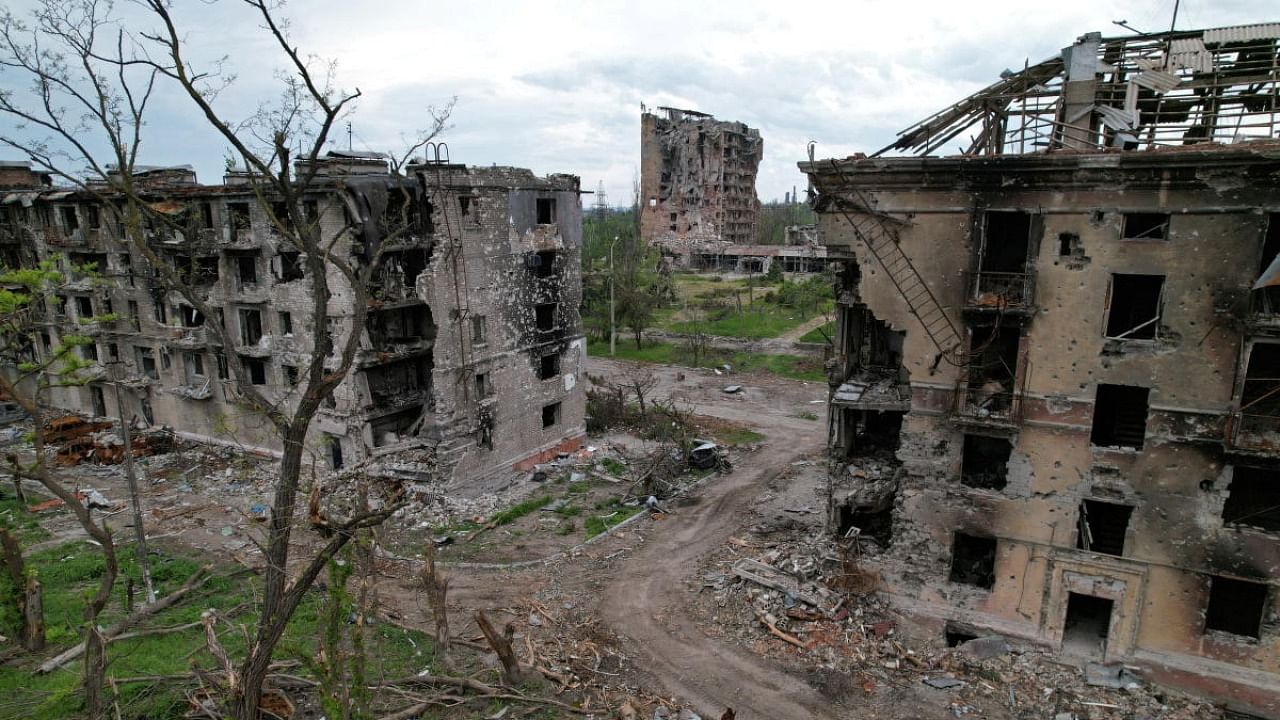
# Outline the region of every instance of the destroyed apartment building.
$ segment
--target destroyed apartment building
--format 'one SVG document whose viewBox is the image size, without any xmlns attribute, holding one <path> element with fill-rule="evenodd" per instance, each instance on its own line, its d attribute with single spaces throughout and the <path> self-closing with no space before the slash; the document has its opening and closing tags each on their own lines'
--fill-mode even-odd
<svg viewBox="0 0 1280 720">
<path fill-rule="evenodd" d="M 895 143 L 874 155 L 800 162 L 811 181 L 821 238 L 839 265 L 837 338 L 830 374 L 830 521 L 834 532 L 853 537 L 899 607 L 950 641 L 995 632 L 1054 648 L 1073 659 L 1136 665 L 1151 679 L 1216 697 L 1242 712 L 1280 718 L 1280 293 L 1280 23 L 1116 38 L 1087 34 L 1045 62 L 1032 64 L 902 132 Z"/>
<path fill-rule="evenodd" d="M 580 378 L 585 349 L 579 317 L 581 216 L 578 178 L 566 174 L 537 178 L 529 170 L 501 167 L 478 168 L 436 161 L 409 165 L 405 174 L 391 174 L 386 158 L 369 153 L 332 153 L 317 160 L 319 181 L 301 205 L 335 252 L 358 265 L 379 258 L 370 287 L 366 330 L 352 371 L 317 414 L 308 442 L 312 459 L 335 469 L 411 447 L 435 449 L 435 480 L 472 482 L 574 450 L 584 439 L 584 398 Z M 99 193 L 58 187 L 23 163 L 0 164 L 0 265 L 29 268 L 44 260 L 60 264 L 70 281 L 43 304 L 45 328 L 35 352 L 50 353 L 68 333 L 93 339 L 77 349 L 97 378 L 83 386 L 52 389 L 56 408 L 98 416 L 117 416 L 116 389 L 120 389 L 124 415 L 151 426 L 166 426 L 187 438 L 276 453 L 280 442 L 268 423 L 240 404 L 228 367 L 227 354 L 237 353 L 253 385 L 287 402 L 312 351 L 312 296 L 305 260 L 276 232 L 268 197 L 260 201 L 247 173 L 230 171 L 219 186 L 199 185 L 190 167 L 142 168 L 134 174 L 152 209 L 169 214 L 184 231 L 147 227 L 145 243 L 173 264 L 219 315 L 208 319 L 163 284 L 102 206 Z M 329 264 L 331 334 L 339 343 L 353 313 L 350 284 Z M 206 326 L 216 321 L 235 342 L 220 348 Z"/>
</svg>

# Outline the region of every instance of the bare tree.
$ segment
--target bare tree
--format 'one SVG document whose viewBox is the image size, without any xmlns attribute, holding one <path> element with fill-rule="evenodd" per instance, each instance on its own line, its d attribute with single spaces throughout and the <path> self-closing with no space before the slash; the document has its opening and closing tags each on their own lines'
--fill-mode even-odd
<svg viewBox="0 0 1280 720">
<path fill-rule="evenodd" d="M 244 657 L 226 683 L 232 692 L 228 707 L 237 719 L 256 720 L 271 657 L 292 615 L 329 561 L 364 528 L 374 527 L 400 507 L 394 504 L 323 523 L 324 542 L 320 550 L 291 569 L 291 540 L 309 430 L 316 412 L 351 371 L 368 316 L 370 282 L 390 241 L 414 230 L 412 183 L 401 183 L 400 217 L 355 219 L 374 222 L 382 242 L 356 255 L 339 252 L 338 242 L 351 234 L 323 235 L 317 218 L 308 213 L 305 199 L 326 187 L 318 160 L 336 125 L 351 112 L 360 90 L 344 90 L 335 85 L 335 64 L 301 52 L 290 38 L 289 27 L 268 0 L 242 0 L 241 5 L 255 16 L 282 61 L 279 98 L 264 102 L 246 119 L 225 114 L 218 98 L 233 83 L 221 60 L 202 68 L 189 59 L 176 7 L 163 0 L 139 0 L 134 10 L 145 17 L 128 28 L 119 23 L 108 3 L 91 0 L 42 0 L 27 23 L 6 9 L 0 16 L 0 72 L 27 82 L 27 91 L 0 90 L 0 115 L 8 119 L 0 141 L 62 181 L 97 196 L 116 218 L 131 245 L 155 271 L 161 284 L 202 313 L 216 342 L 226 348 L 235 344 L 215 309 L 181 269 L 146 242 L 146 228 L 181 232 L 183 219 L 154 208 L 137 171 L 149 107 L 157 93 L 174 91 L 191 103 L 207 124 L 229 147 L 232 159 L 243 168 L 253 193 L 281 243 L 300 254 L 309 284 L 309 331 L 315 341 L 294 393 L 281 399 L 258 389 L 237 353 L 227 353 L 228 365 L 243 404 L 264 417 L 278 438 L 282 453 L 263 548 L 266 562 L 258 621 Z M 408 146 L 418 149 L 445 127 L 453 104 L 432 113 L 431 124 Z M 350 313 L 335 317 L 329 307 L 335 284 L 351 297 Z M 337 338 L 330 333 L 330 319 L 344 323 Z M 104 580 L 100 606 L 109 598 L 110 583 Z M 111 542 L 104 530 L 94 540 Z M 102 147 L 110 162 L 99 158 Z"/>
</svg>

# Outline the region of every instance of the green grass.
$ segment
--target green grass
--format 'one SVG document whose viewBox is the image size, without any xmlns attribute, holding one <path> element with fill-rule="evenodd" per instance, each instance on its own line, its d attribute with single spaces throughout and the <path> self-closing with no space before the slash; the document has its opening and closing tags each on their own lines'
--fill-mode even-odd
<svg viewBox="0 0 1280 720">
<path fill-rule="evenodd" d="M 642 506 L 629 506 L 621 505 L 617 498 L 612 498 L 607 501 L 602 502 L 597 505 L 597 509 L 610 511 L 603 515 L 594 515 L 584 519 L 584 528 L 588 539 L 602 533 L 644 510 Z"/>
<path fill-rule="evenodd" d="M 764 372 L 793 379 L 825 383 L 826 377 L 821 364 L 815 360 L 798 356 L 742 352 L 728 353 L 711 350 L 701 363 L 701 367 L 717 367 L 726 363 L 730 364 L 736 372 Z M 680 364 L 691 365 L 687 351 L 678 345 L 656 342 L 646 342 L 642 349 L 637 351 L 633 343 L 619 343 L 616 357 L 621 359 L 659 364 Z M 608 342 L 589 342 L 588 353 L 593 356 L 608 357 Z"/>
<path fill-rule="evenodd" d="M 715 438 L 725 445 L 737 446 L 754 444 L 763 441 L 766 436 L 758 432 L 745 428 L 737 427 L 730 430 L 726 430 L 715 433 Z"/>
<path fill-rule="evenodd" d="M 800 342 L 813 343 L 825 343 L 829 342 L 834 338 L 835 330 L 835 324 L 833 320 L 823 325 L 808 332 L 801 336 Z"/>
<path fill-rule="evenodd" d="M 15 498 L 7 496 L 0 497 L 0 526 L 15 531 L 20 543 L 27 545 L 47 539 L 51 535 L 40 524 L 37 516 L 26 511 L 26 507 Z M 43 500 L 43 496 L 33 496 L 28 498 L 29 504 L 34 504 Z M 44 511 L 48 513 L 54 511 Z"/>
<path fill-rule="evenodd" d="M 600 462 L 606 472 L 615 476 L 621 476 L 627 472 L 627 466 L 623 462 L 611 457 L 605 457 Z"/>
<path fill-rule="evenodd" d="M 817 315 L 828 311 L 827 303 L 822 304 L 811 313 L 804 314 L 792 308 L 783 307 L 759 301 L 739 314 L 735 311 L 731 311 L 721 318 L 699 322 L 691 321 L 670 323 L 664 328 L 673 332 L 688 333 L 702 332 L 709 335 L 750 339 L 763 339 L 777 337 Z"/>
<path fill-rule="evenodd" d="M 35 720 L 51 720 L 77 714 L 81 709 L 80 674 L 83 666 L 77 661 L 47 675 L 35 675 L 32 667 L 43 658 L 80 640 L 85 596 L 94 590 L 104 569 L 97 549 L 84 543 L 71 543 L 29 555 L 28 566 L 36 568 L 42 583 L 49 652 L 40 657 L 20 658 L 0 667 L 0 715 Z M 255 619 L 253 604 L 256 580 L 237 568 L 216 568 L 212 576 L 179 605 L 161 612 L 144 624 L 146 628 L 171 627 L 197 622 L 205 608 L 218 608 L 233 628 L 219 624 L 222 643 L 234 659 L 243 655 L 245 645 L 240 625 L 252 629 Z M 211 670 L 215 663 L 206 650 L 203 629 L 198 627 L 183 631 L 111 643 L 108 647 L 109 674 L 117 680 L 137 676 L 180 674 L 188 671 L 192 662 Z M 431 659 L 431 641 L 427 636 L 380 623 L 370 628 L 366 642 L 371 676 L 399 676 L 420 671 Z M 182 684 L 121 683 L 119 709 L 123 718 L 182 718 L 187 708 Z M 302 602 L 277 650 L 276 658 L 309 660 L 317 655 L 322 605 L 321 593 L 312 593 Z M 153 579 L 160 597 L 172 592 L 202 564 L 195 559 L 153 550 L 151 561 Z M 132 577 L 140 588 L 139 575 L 130 547 L 119 548 L 121 575 L 110 606 L 99 621 L 107 626 L 123 615 L 122 598 L 126 577 Z M 238 615 L 229 615 L 237 607 L 244 608 Z M 306 675 L 305 667 L 290 672 Z"/>
<path fill-rule="evenodd" d="M 549 494 L 528 499 L 494 514 L 488 523 L 496 527 L 509 524 L 549 504 L 554 499 Z"/>
</svg>

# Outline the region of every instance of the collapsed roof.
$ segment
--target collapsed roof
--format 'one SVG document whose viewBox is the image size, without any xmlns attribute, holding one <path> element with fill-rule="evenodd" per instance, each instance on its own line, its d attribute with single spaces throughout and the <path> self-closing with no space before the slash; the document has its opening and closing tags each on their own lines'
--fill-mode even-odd
<svg viewBox="0 0 1280 720">
<path fill-rule="evenodd" d="M 898 140 L 874 154 L 899 151 L 921 155 L 933 154 L 955 139 L 961 141 L 960 152 L 967 155 L 1027 154 L 1067 150 L 1094 152 L 1108 148 L 1135 150 L 1213 142 L 1228 143 L 1277 138 L 1277 119 L 1280 114 L 1280 55 L 1277 51 L 1280 23 L 1107 38 L 1095 32 L 1083 36 L 1056 56 L 1016 72 L 1005 70 L 1001 80 L 899 133 Z"/>
</svg>

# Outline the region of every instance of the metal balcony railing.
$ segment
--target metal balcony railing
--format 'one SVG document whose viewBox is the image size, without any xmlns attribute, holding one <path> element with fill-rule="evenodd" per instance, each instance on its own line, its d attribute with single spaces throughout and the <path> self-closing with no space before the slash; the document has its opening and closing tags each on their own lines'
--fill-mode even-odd
<svg viewBox="0 0 1280 720">
<path fill-rule="evenodd" d="M 966 273 L 966 286 L 965 309 L 978 310 L 1029 312 L 1034 308 L 1035 274 L 1002 272 L 977 271 Z"/>
<path fill-rule="evenodd" d="M 1230 449 L 1256 453 L 1280 455 L 1280 416 L 1248 413 L 1235 411 L 1229 417 L 1226 429 L 1225 445 Z"/>
</svg>

